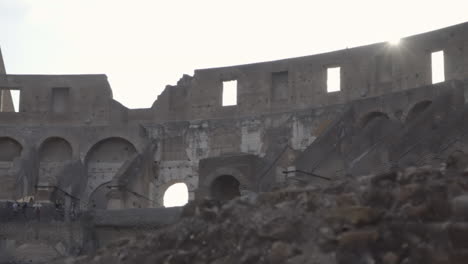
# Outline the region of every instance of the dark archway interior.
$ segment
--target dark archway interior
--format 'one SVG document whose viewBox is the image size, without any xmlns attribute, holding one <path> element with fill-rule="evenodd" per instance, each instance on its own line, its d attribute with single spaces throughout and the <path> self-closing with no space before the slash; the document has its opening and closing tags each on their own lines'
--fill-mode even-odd
<svg viewBox="0 0 468 264">
<path fill-rule="evenodd" d="M 234 177 L 230 175 L 223 175 L 218 177 L 212 182 L 210 190 L 211 192 L 211 197 L 216 200 L 229 200 L 234 198 L 240 196 L 240 184 L 238 180 Z"/>
<path fill-rule="evenodd" d="M 406 121 L 407 122 L 414 120 L 417 116 L 425 111 L 432 103 L 431 101 L 423 101 L 418 103 L 409 111 L 409 112 L 407 116 Z"/>
<path fill-rule="evenodd" d="M 362 128 L 366 127 L 368 124 L 374 121 L 382 118 L 387 119 L 389 119 L 388 115 L 384 113 L 380 112 L 372 112 L 368 114 L 362 119 L 361 126 Z"/>
<path fill-rule="evenodd" d="M 66 161 L 72 159 L 72 149 L 70 144 L 65 140 L 61 138 L 48 138 L 42 145 L 39 152 L 40 162 L 49 162 Z"/>
<path fill-rule="evenodd" d="M 12 162 L 15 158 L 20 156 L 22 151 L 22 147 L 20 143 L 19 143 L 15 140 L 7 137 L 3 137 L 1 138 L 0 139 L 0 161 L 5 161 Z"/>
</svg>

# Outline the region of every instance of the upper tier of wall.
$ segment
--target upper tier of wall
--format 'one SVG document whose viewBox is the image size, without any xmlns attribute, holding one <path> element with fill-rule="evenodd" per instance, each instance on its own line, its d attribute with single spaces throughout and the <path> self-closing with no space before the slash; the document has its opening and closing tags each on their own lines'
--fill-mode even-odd
<svg viewBox="0 0 468 264">
<path fill-rule="evenodd" d="M 443 50 L 445 59 L 445 80 L 468 78 L 468 22 L 454 26 L 402 39 L 399 45 L 391 45 L 387 43 L 381 43 L 316 55 L 269 62 L 210 69 L 196 70 L 193 77 L 184 76 L 176 86 L 168 86 L 153 105 L 155 117 L 160 120 L 186 120 L 216 118 L 298 110 L 342 103 L 365 97 L 370 97 L 431 84 L 431 52 Z M 222 83 L 229 80 L 237 80 L 238 87 L 237 106 L 222 107 Z M 341 92 L 327 93 L 326 80 L 328 67 L 341 67 Z"/>
<path fill-rule="evenodd" d="M 21 122 L 24 125 L 34 125 L 46 123 L 50 125 L 56 124 L 77 125 L 101 125 L 115 123 L 115 119 L 121 120 L 128 110 L 112 99 L 112 91 L 105 75 L 0 75 L 0 89 L 7 90 L 20 90 L 19 107 L 19 112 L 10 112 L 8 111 L 0 112 L 0 120 L 5 124 Z"/>
<path fill-rule="evenodd" d="M 176 86 L 168 86 L 149 109 L 141 109 L 129 110 L 111 98 L 112 93 L 106 75 L 7 75 L 0 73 L 0 89 L 21 89 L 19 113 L 0 113 L 0 123 L 7 125 L 12 124 L 39 125 L 45 123 L 49 125 L 111 125 L 142 121 L 156 123 L 167 121 L 226 118 L 239 117 L 301 110 L 339 104 L 366 97 L 372 97 L 407 89 L 423 86 L 431 83 L 431 52 L 444 50 L 445 80 L 468 79 L 468 22 L 458 25 L 402 39 L 399 45 L 381 43 L 316 55 L 275 61 L 219 68 L 196 70 L 193 77 L 184 75 Z M 237 80 L 237 105 L 222 107 L 222 91 L 223 81 Z M 328 67 L 340 67 L 341 86 L 338 92 L 327 93 L 327 71 Z"/>
</svg>

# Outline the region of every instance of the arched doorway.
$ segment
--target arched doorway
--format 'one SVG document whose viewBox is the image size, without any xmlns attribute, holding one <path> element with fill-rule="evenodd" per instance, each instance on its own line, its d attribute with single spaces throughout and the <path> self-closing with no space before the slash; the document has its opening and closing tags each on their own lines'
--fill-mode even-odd
<svg viewBox="0 0 468 264">
<path fill-rule="evenodd" d="M 406 122 L 408 122 L 412 121 L 418 116 L 424 112 L 432 103 L 432 101 L 428 100 L 417 103 L 417 104 L 414 105 L 408 113 L 406 118 Z"/>
<path fill-rule="evenodd" d="M 63 167 L 66 162 L 72 160 L 72 148 L 68 141 L 62 138 L 54 137 L 46 140 L 44 142 L 41 146 L 39 152 L 40 169 L 39 174 L 39 182 L 42 183 L 55 184 L 58 178 L 58 174 Z"/>
<path fill-rule="evenodd" d="M 163 199 L 163 203 L 164 207 L 184 206 L 188 202 L 189 198 L 189 194 L 187 185 L 184 183 L 176 183 L 168 187 L 164 194 Z"/>
<path fill-rule="evenodd" d="M 17 141 L 11 138 L 7 137 L 1 137 L 0 140 L 0 161 L 3 162 L 12 162 L 15 158 L 20 156 L 22 151 L 22 147 L 20 143 Z"/>
<path fill-rule="evenodd" d="M 229 200 L 234 198 L 240 196 L 240 182 L 234 177 L 230 175 L 222 175 L 213 180 L 210 187 L 210 194 L 213 199 L 218 200 Z"/>
<path fill-rule="evenodd" d="M 19 142 L 14 139 L 7 137 L 0 137 L 0 179 L 2 179 L 0 186 L 0 199 L 4 199 L 7 200 L 11 199 L 15 196 L 16 192 L 17 180 L 16 175 L 13 175 L 9 172 L 13 165 L 15 159 L 21 156 L 23 148 Z"/>
<path fill-rule="evenodd" d="M 97 188 L 105 183 L 112 181 L 114 177 L 122 166 L 126 162 L 135 154 L 137 153 L 136 149 L 132 143 L 122 138 L 108 138 L 96 143 L 87 154 L 85 161 L 87 169 L 87 177 L 88 175 L 87 183 L 83 199 L 88 200 L 90 196 Z M 108 188 L 102 188 L 102 190 L 98 192 L 100 197 L 103 197 L 108 190 Z"/>
<path fill-rule="evenodd" d="M 63 171 L 67 163 L 72 160 L 72 148 L 69 142 L 62 138 L 56 137 L 52 137 L 44 141 L 41 145 L 39 151 L 39 173 L 38 186 L 49 186 L 49 188 L 41 188 L 36 194 L 36 199 L 41 200 L 48 201 L 52 199 L 52 187 L 57 186 L 60 179 L 63 175 Z"/>
<path fill-rule="evenodd" d="M 367 126 L 371 123 L 377 120 L 386 119 L 388 120 L 389 118 L 387 114 L 382 112 L 374 111 L 376 112 L 371 112 L 367 114 L 361 119 L 360 126 L 361 128 L 365 128 Z"/>
<path fill-rule="evenodd" d="M 41 145 L 39 153 L 39 158 L 41 162 L 62 162 L 71 159 L 72 155 L 72 148 L 69 142 L 62 138 L 56 137 L 52 137 L 54 138 L 49 138 Z"/>
</svg>

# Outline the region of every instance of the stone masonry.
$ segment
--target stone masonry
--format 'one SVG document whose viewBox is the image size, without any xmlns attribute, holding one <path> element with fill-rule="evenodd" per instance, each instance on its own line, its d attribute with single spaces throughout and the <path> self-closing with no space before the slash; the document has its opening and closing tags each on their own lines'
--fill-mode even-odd
<svg viewBox="0 0 468 264">
<path fill-rule="evenodd" d="M 196 70 L 194 76 L 184 75 L 175 86 L 167 86 L 151 107 L 146 109 L 128 109 L 112 98 L 112 91 L 105 75 L 7 75 L 0 55 L 0 200 L 4 201 L 33 196 L 40 201 L 53 201 L 60 197 L 59 188 L 79 199 L 80 208 L 112 209 L 160 207 L 165 190 L 174 183 L 182 182 L 187 185 L 190 199 L 209 197 L 228 199 L 245 192 L 265 191 L 290 177 L 304 177 L 298 173 L 284 174 L 286 170 L 330 175 L 334 177 L 383 171 L 399 165 L 416 164 L 430 154 L 441 150 L 419 148 L 416 156 L 400 158 L 403 153 L 417 153 L 411 149 L 380 143 L 379 139 L 368 140 L 360 139 L 374 121 L 382 119 L 388 120 L 386 129 L 379 134 L 383 138 L 392 131 L 401 131 L 401 125 L 423 112 L 448 104 L 454 108 L 464 106 L 468 75 L 468 23 L 402 39 L 398 46 L 382 43 L 311 56 L 229 67 Z M 431 70 L 431 53 L 443 50 L 445 82 L 433 86 Z M 237 81 L 237 105 L 222 106 L 223 81 Z M 327 69 L 340 67 L 339 91 L 327 92 Z M 20 90 L 19 110 L 14 112 L 10 90 Z M 344 134 L 354 136 L 341 141 Z M 382 166 L 370 166 L 377 161 Z"/>
</svg>

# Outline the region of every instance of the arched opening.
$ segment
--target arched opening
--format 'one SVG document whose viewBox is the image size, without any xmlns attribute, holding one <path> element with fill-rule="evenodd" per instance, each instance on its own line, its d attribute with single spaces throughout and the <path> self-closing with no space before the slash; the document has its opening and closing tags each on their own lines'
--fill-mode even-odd
<svg viewBox="0 0 468 264">
<path fill-rule="evenodd" d="M 48 200 L 55 201 L 61 199 L 53 191 L 52 187 L 58 185 L 60 180 L 64 176 L 64 169 L 68 161 L 72 160 L 72 148 L 69 142 L 62 138 L 56 137 L 52 137 L 45 140 L 41 145 L 39 151 L 39 174 L 38 185 L 50 187 L 48 189 L 38 190 L 36 194 L 36 198 L 42 200 Z"/>
<path fill-rule="evenodd" d="M 407 117 L 406 118 L 406 122 L 411 121 L 413 120 L 427 109 L 432 103 L 432 101 L 428 100 L 417 103 L 417 104 L 414 105 L 408 113 Z"/>
<path fill-rule="evenodd" d="M 371 112 L 365 115 L 361 120 L 361 128 L 365 128 L 367 126 L 372 122 L 382 119 L 389 119 L 388 115 L 382 112 L 380 112 L 374 111 L 376 112 Z"/>
<path fill-rule="evenodd" d="M 13 139 L 8 137 L 1 137 L 0 140 L 0 161 L 11 162 L 15 159 L 15 158 L 20 156 L 23 148 L 22 147 L 20 143 Z"/>
<path fill-rule="evenodd" d="M 48 139 L 41 145 L 39 153 L 39 157 L 41 162 L 60 162 L 70 160 L 72 157 L 72 148 L 69 142 L 62 138 L 54 137 Z"/>
<path fill-rule="evenodd" d="M 88 153 L 85 160 L 86 160 L 87 174 L 88 175 L 87 182 L 83 199 L 88 199 L 93 191 L 104 183 L 112 181 L 114 177 L 122 166 L 135 154 L 137 153 L 136 149 L 132 143 L 122 138 L 108 138 L 95 144 Z M 107 192 L 109 191 L 108 188 L 100 188 L 102 189 L 99 193 L 99 197 L 104 197 Z M 102 207 L 96 199 L 95 203 L 97 207 Z M 92 204 L 91 199 L 89 204 Z"/>
<path fill-rule="evenodd" d="M 15 173 L 11 173 L 10 169 L 11 169 L 13 165 L 13 161 L 18 157 L 20 157 L 23 148 L 20 143 L 13 139 L 8 137 L 0 137 L 0 177 L 1 181 L 0 188 L 0 199 L 9 200 L 16 196 L 21 189 L 23 189 L 23 193 L 25 193 L 25 189 L 27 185 L 27 178 L 23 177 L 19 179 Z"/>
<path fill-rule="evenodd" d="M 184 183 L 176 183 L 167 188 L 167 189 L 164 194 L 163 199 L 163 203 L 164 207 L 184 206 L 184 205 L 188 203 L 189 197 L 188 188 L 186 184 Z"/>
<path fill-rule="evenodd" d="M 219 200 L 229 200 L 234 198 L 240 196 L 240 182 L 234 177 L 230 175 L 224 175 L 217 177 L 212 183 L 210 189 L 212 199 Z"/>
<path fill-rule="evenodd" d="M 136 152 L 136 150 L 132 143 L 122 138 L 108 138 L 97 143 L 92 147 L 88 154 L 86 159 L 88 163 L 93 162 L 121 162 L 126 160 Z"/>
</svg>

